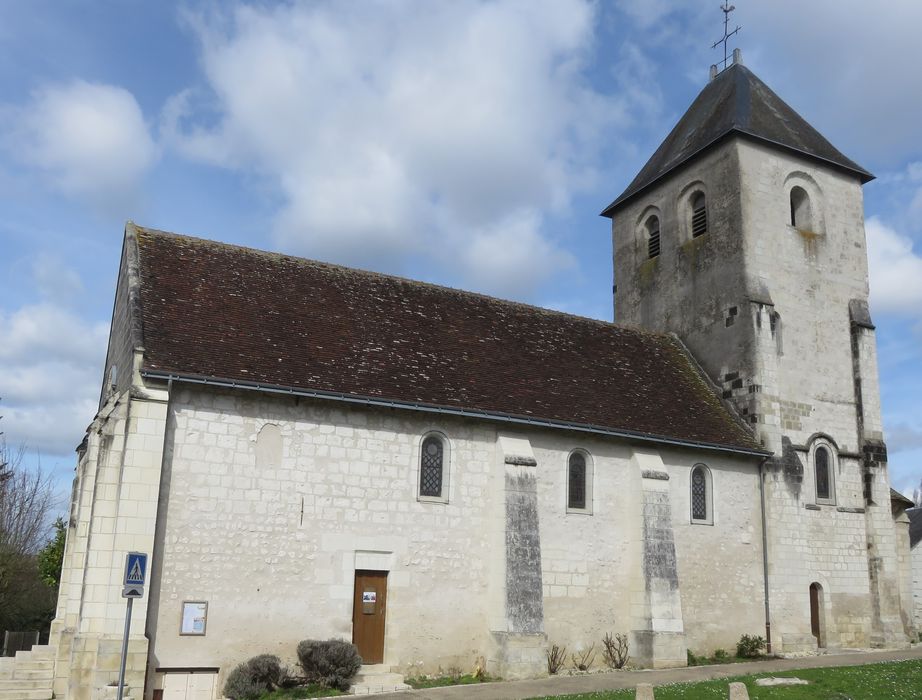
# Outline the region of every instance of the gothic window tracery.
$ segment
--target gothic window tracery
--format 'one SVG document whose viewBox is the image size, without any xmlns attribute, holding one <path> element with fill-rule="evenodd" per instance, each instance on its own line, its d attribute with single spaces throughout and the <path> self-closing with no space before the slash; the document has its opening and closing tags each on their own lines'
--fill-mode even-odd
<svg viewBox="0 0 922 700">
<path fill-rule="evenodd" d="M 586 451 L 581 449 L 572 451 L 567 460 L 566 500 L 567 512 L 587 514 L 592 514 L 592 484 L 593 478 L 591 457 Z"/>
<path fill-rule="evenodd" d="M 711 478 L 709 470 L 703 465 L 698 464 L 694 467 L 691 473 L 690 494 L 691 521 L 695 523 L 713 523 L 712 507 Z"/>
<path fill-rule="evenodd" d="M 420 457 L 420 470 L 419 495 L 424 498 L 430 498 L 441 499 L 445 498 L 446 487 L 445 462 L 445 443 L 439 435 L 428 435 L 422 441 Z"/>
</svg>

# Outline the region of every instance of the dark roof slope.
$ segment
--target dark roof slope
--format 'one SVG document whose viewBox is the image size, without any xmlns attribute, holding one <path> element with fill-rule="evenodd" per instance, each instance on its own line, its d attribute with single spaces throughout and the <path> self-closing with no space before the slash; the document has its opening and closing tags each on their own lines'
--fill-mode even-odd
<svg viewBox="0 0 922 700">
<path fill-rule="evenodd" d="M 602 212 L 603 216 L 611 216 L 618 207 L 664 176 L 731 133 L 736 133 L 789 150 L 857 175 L 863 183 L 873 179 L 873 175 L 845 156 L 745 66 L 736 63 L 720 74 L 704 88 L 674 128 L 623 193 Z"/>
<path fill-rule="evenodd" d="M 599 427 L 607 430 L 725 447 L 743 451 L 762 451 L 746 428 L 733 418 L 693 365 L 679 342 L 669 336 L 622 328 L 612 324 L 405 279 L 136 227 L 130 223 L 126 235 L 137 237 L 145 372 L 199 376 L 449 408 Z"/>
<path fill-rule="evenodd" d="M 910 519 L 910 526 L 909 530 L 910 542 L 910 547 L 915 547 L 918 542 L 922 539 L 922 507 L 917 507 L 907 510 L 906 513 Z"/>
</svg>

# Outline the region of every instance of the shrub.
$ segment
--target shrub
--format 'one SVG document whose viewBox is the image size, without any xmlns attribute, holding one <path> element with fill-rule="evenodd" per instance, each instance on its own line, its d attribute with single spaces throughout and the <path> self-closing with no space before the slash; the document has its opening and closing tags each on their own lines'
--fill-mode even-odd
<svg viewBox="0 0 922 700">
<path fill-rule="evenodd" d="M 737 644 L 737 656 L 743 658 L 755 658 L 761 655 L 762 650 L 765 646 L 765 640 L 760 636 L 752 636 L 744 634 Z"/>
<path fill-rule="evenodd" d="M 603 657 L 606 663 L 610 668 L 617 669 L 623 668 L 626 664 L 629 658 L 629 644 L 627 634 L 617 634 L 613 637 L 609 632 L 603 638 Z"/>
<path fill-rule="evenodd" d="M 730 658 L 728 652 L 721 648 L 719 648 L 714 651 L 713 657 L 716 662 L 722 662 L 726 661 Z"/>
<path fill-rule="evenodd" d="M 362 665 L 362 660 L 353 644 L 337 639 L 331 639 L 326 641 L 314 640 L 305 640 L 299 643 L 297 650 L 299 661 L 308 681 L 344 691 L 349 689 L 352 680 Z"/>
<path fill-rule="evenodd" d="M 572 655 L 571 658 L 574 668 L 580 671 L 586 671 L 591 667 L 595 657 L 594 644 L 591 644 L 589 648 Z"/>
<path fill-rule="evenodd" d="M 259 655 L 240 664 L 231 671 L 226 680 L 223 692 L 225 696 L 233 700 L 253 700 L 264 693 L 282 685 L 287 675 L 278 657 L 271 655 Z"/>
<path fill-rule="evenodd" d="M 700 664 L 700 658 L 694 654 L 691 650 L 687 650 L 687 666 L 696 666 Z"/>
<path fill-rule="evenodd" d="M 566 647 L 561 647 L 554 643 L 546 652 L 548 667 L 548 671 L 550 675 L 556 675 L 565 662 L 566 656 Z"/>
</svg>

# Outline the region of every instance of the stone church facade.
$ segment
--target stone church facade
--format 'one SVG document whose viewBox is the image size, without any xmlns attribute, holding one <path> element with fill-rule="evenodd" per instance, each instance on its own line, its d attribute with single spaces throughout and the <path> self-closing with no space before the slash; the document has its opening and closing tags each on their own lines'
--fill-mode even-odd
<svg viewBox="0 0 922 700">
<path fill-rule="evenodd" d="M 840 153 L 738 61 L 710 82 L 627 190 L 602 213 L 613 220 L 615 325 L 431 285 L 127 225 L 99 411 L 80 445 L 57 616 L 52 629 L 56 698 L 98 698 L 116 677 L 125 609 L 119 584 L 125 551 L 151 553 L 150 585 L 134 608 L 127 679 L 133 698 L 217 698 L 227 671 L 253 654 L 274 653 L 290 660 L 300 639 L 338 637 L 356 641 L 366 660 L 412 675 L 485 660 L 490 671 L 508 678 L 541 675 L 549 643 L 584 649 L 607 633 L 628 633 L 634 662 L 651 667 L 685 665 L 686 654 L 733 648 L 742 633 L 768 636 L 777 653 L 824 648 L 906 646 L 913 631 L 906 503 L 891 498 L 880 415 L 874 331 L 867 305 L 867 269 L 861 186 L 872 176 Z"/>
</svg>

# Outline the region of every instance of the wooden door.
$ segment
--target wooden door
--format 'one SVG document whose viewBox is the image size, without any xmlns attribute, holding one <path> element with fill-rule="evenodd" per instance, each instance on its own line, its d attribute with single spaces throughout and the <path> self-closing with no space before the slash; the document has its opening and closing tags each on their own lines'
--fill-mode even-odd
<svg viewBox="0 0 922 700">
<path fill-rule="evenodd" d="M 353 616 L 353 642 L 365 664 L 376 664 L 383 663 L 386 608 L 387 572 L 375 571 L 355 571 L 355 578 Z"/>
<path fill-rule="evenodd" d="M 821 639 L 820 622 L 820 610 L 819 585 L 815 583 L 810 585 L 810 604 L 811 626 L 811 632 L 816 639 L 818 647 L 824 646 Z"/>
</svg>

